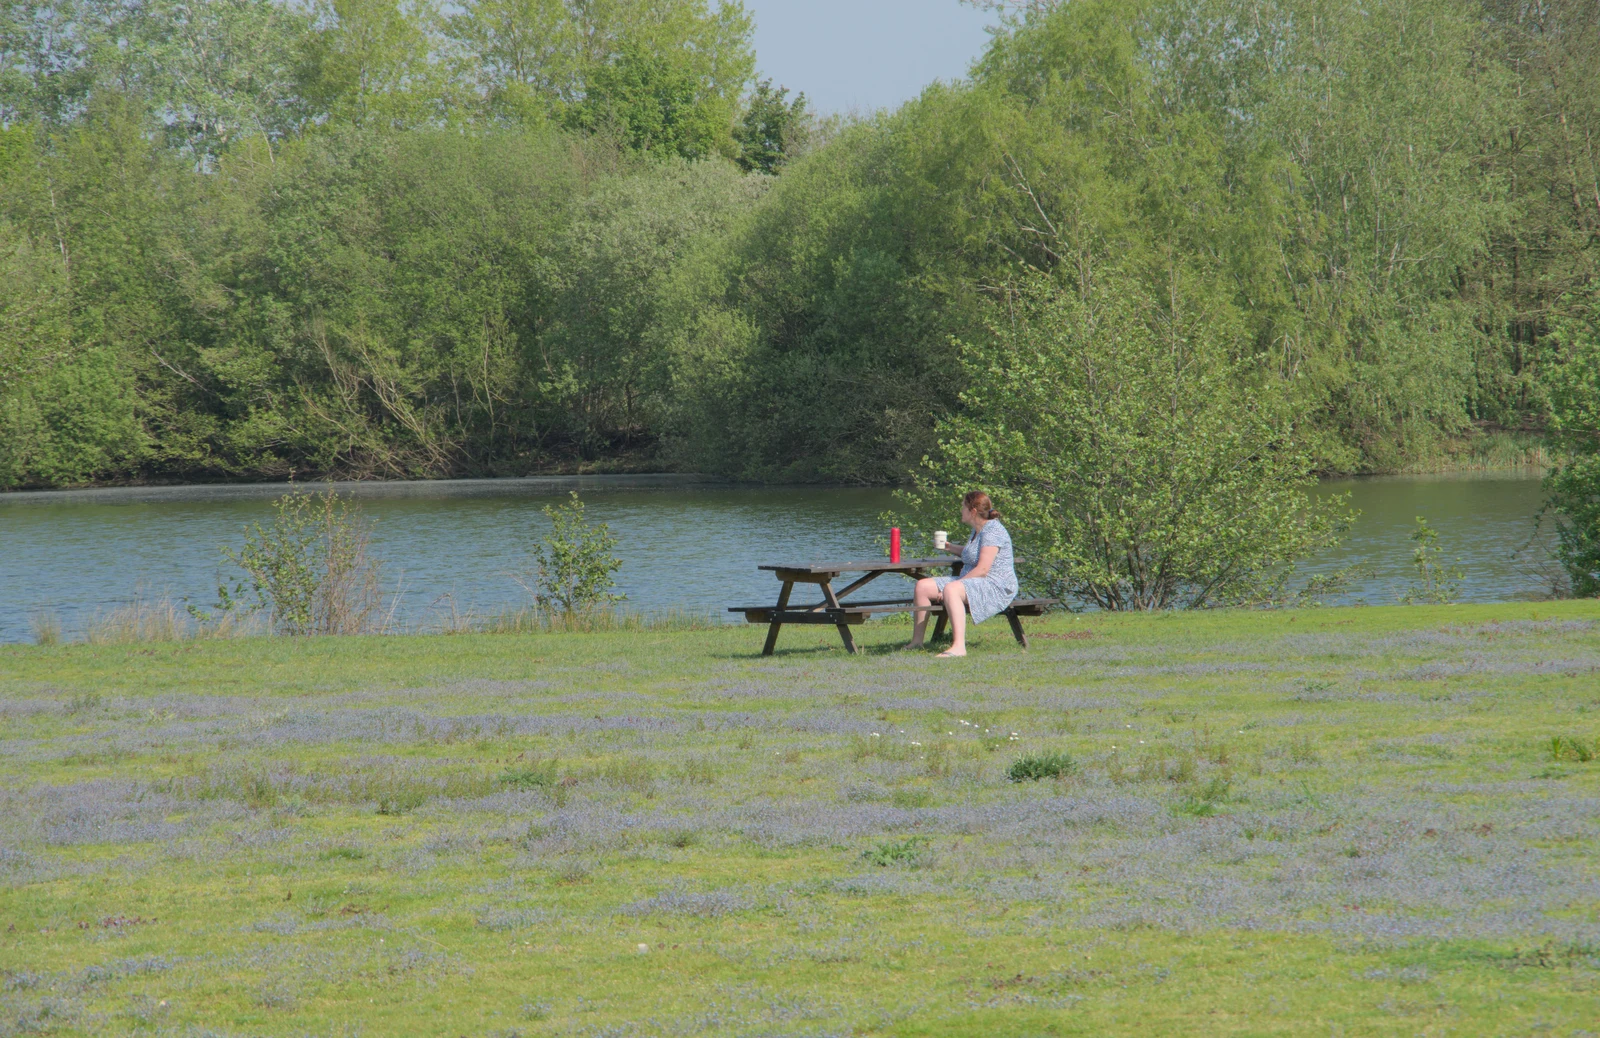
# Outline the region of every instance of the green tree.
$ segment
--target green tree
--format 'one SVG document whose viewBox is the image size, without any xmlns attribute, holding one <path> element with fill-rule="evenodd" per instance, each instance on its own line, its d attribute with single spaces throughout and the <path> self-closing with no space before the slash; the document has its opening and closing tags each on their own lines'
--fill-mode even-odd
<svg viewBox="0 0 1600 1038">
<path fill-rule="evenodd" d="M 571 225 L 551 253 L 549 320 L 541 335 L 544 391 L 563 401 L 569 417 L 567 428 L 586 458 L 649 443 L 677 407 L 673 374 L 682 368 L 671 333 L 678 318 L 694 312 L 694 302 L 684 300 L 677 274 L 690 252 L 719 247 L 727 227 L 748 212 L 765 189 L 764 178 L 742 177 L 732 165 L 719 161 L 688 162 L 674 158 L 602 184 L 577 206 Z"/>
<path fill-rule="evenodd" d="M 104 0 L 14 0 L 0 6 L 0 126 L 37 122 L 60 126 L 81 116 L 103 70 L 104 60 L 116 57 L 116 40 L 126 13 L 121 4 Z"/>
<path fill-rule="evenodd" d="M 296 62 L 314 23 L 302 9 L 272 0 L 154 0 L 138 5 L 128 60 L 140 94 L 173 143 L 201 158 L 213 158 L 241 136 L 258 136 L 277 141 L 293 130 L 293 108 L 296 101 Z"/>
<path fill-rule="evenodd" d="M 747 172 L 777 173 L 799 148 L 804 147 L 810 128 L 806 96 L 802 93 L 788 101 L 788 87 L 772 88 L 770 78 L 758 80 L 733 134 L 737 150 L 736 161 Z"/>
<path fill-rule="evenodd" d="M 297 54 L 313 22 L 302 9 L 272 0 L 150 0 L 138 4 L 119 0 L 62 0 L 50 3 L 23 0 L 0 6 L 0 124 L 19 121 L 63 125 L 84 117 L 94 94 L 107 91 L 136 98 L 171 144 L 205 161 L 245 134 L 281 137 L 292 128 Z"/>
<path fill-rule="evenodd" d="M 1501 65 L 1481 60 L 1481 25 L 1470 6 L 1447 0 L 1393 0 L 1357 7 L 1328 0 L 1298 0 L 1281 8 L 1262 44 L 1267 54 L 1259 128 L 1293 160 L 1295 191 L 1303 196 L 1307 216 L 1290 228 L 1295 320 L 1282 328 L 1290 366 L 1298 363 L 1314 396 L 1329 402 L 1343 458 L 1328 443 L 1329 460 L 1346 467 L 1389 467 L 1432 450 L 1440 438 L 1465 430 L 1477 361 L 1487 346 L 1472 299 L 1479 287 L 1461 282 L 1486 254 L 1493 234 L 1512 218 L 1505 182 L 1482 158 L 1513 124 L 1512 84 Z M 1310 347 L 1296 358 L 1295 342 Z"/>
<path fill-rule="evenodd" d="M 303 42 L 298 71 L 301 117 L 314 123 L 326 119 L 366 127 L 401 128 L 441 124 L 459 110 L 451 93 L 449 69 L 434 53 L 438 12 L 425 0 L 320 0 L 316 9 L 317 28 Z"/>
<path fill-rule="evenodd" d="M 1334 543 L 1344 522 L 1337 501 L 1314 501 L 1305 493 L 1314 476 L 1276 387 L 1231 354 L 1238 325 L 1182 300 L 1167 309 L 1134 280 L 1105 269 L 1089 293 L 1060 289 L 1039 274 L 1023 279 L 994 306 L 985 338 L 961 345 L 968 376 L 963 412 L 940 422 L 938 450 L 920 468 L 908 502 L 927 525 L 943 518 L 960 491 L 981 486 L 994 496 L 1039 582 L 1055 593 L 1111 610 L 1207 606 L 1258 597 L 1282 567 Z"/>
<path fill-rule="evenodd" d="M 282 149 L 270 166 L 242 153 L 223 163 L 217 198 L 194 233 L 193 249 L 209 274 L 195 285 L 197 376 L 209 388 L 208 407 L 224 421 L 213 452 L 232 463 L 282 472 L 292 468 L 394 477 L 527 472 L 543 448 L 567 430 L 559 394 L 550 389 L 538 340 L 550 318 L 549 259 L 585 177 L 611 160 L 606 148 L 547 130 L 465 134 L 427 129 L 402 132 L 348 127 L 330 129 Z"/>
<path fill-rule="evenodd" d="M 445 29 L 463 55 L 464 78 L 482 98 L 493 117 L 522 123 L 540 123 L 560 109 L 577 93 L 575 85 L 582 81 L 578 66 L 579 26 L 565 0 L 464 0 L 459 11 L 448 18 Z"/>
<path fill-rule="evenodd" d="M 1546 476 L 1545 485 L 1550 506 L 1558 515 L 1557 555 L 1570 580 L 1572 593 L 1580 597 L 1600 597 L 1600 279 L 1571 301 L 1547 339 L 1552 362 L 1547 366 L 1551 415 L 1549 435 L 1561 463 Z"/>
<path fill-rule="evenodd" d="M 153 372 L 165 355 L 161 340 L 171 329 L 170 288 L 156 277 L 162 247 L 160 185 L 173 166 L 142 133 L 144 125 L 135 107 L 116 94 L 95 95 L 82 122 L 48 137 L 23 128 L 0 132 L 0 223 L 6 224 L 5 258 L 25 292 L 0 303 L 0 319 L 18 326 L 6 350 L 7 384 L 0 388 L 0 419 L 8 428 L 7 445 L 0 447 L 0 481 L 37 485 L 72 485 L 132 475 L 156 448 L 141 389 L 162 381 Z"/>
<path fill-rule="evenodd" d="M 893 482 L 928 448 L 934 419 L 954 405 L 957 378 L 948 339 L 951 330 L 965 328 L 974 302 L 969 251 L 962 249 L 962 205 L 969 165 L 960 153 L 965 137 L 941 118 L 957 99 L 943 95 L 896 116 L 849 128 L 837 141 L 789 167 L 712 256 L 695 256 L 684 283 L 699 295 L 695 306 L 678 306 L 673 327 L 680 403 L 670 437 L 687 464 L 744 478 L 860 482 Z"/>
<path fill-rule="evenodd" d="M 1559 320 L 1580 316 L 1587 282 L 1600 272 L 1600 155 L 1593 143 L 1600 140 L 1600 52 L 1600 6 L 1584 0 L 1551 0 L 1531 5 L 1508 0 L 1486 0 L 1484 7 L 1486 48 L 1514 75 L 1515 124 L 1484 157 L 1489 169 L 1507 185 L 1516 217 L 1497 229 L 1489 254 L 1470 276 L 1484 287 L 1473 294 L 1483 325 L 1497 332 L 1493 351 L 1480 358 L 1473 417 L 1513 428 L 1539 425 L 1547 416 L 1543 366 L 1550 356 L 1539 344 Z"/>
<path fill-rule="evenodd" d="M 614 132 L 637 148 L 692 157 L 728 151 L 732 113 L 753 72 L 750 18 L 738 2 L 724 2 L 713 8 L 704 0 L 468 0 L 446 22 L 446 32 L 455 50 L 461 77 L 483 101 L 492 119 L 541 122 L 554 115 L 575 125 Z"/>
<path fill-rule="evenodd" d="M 612 133 L 627 147 L 644 153 L 700 159 L 723 151 L 729 141 L 732 112 L 727 98 L 705 90 L 695 65 L 675 53 L 659 54 L 643 43 L 629 41 L 611 61 L 589 70 L 583 103 L 575 109 L 575 123 L 588 129 Z"/>
</svg>

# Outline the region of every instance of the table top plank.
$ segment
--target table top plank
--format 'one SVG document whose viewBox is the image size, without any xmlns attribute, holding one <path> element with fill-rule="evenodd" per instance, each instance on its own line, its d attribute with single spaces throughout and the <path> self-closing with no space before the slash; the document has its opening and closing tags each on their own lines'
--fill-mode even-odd
<svg viewBox="0 0 1600 1038">
<path fill-rule="evenodd" d="M 759 570 L 774 571 L 784 570 L 822 574 L 852 572 L 908 572 L 913 570 L 948 567 L 961 561 L 959 556 L 947 555 L 939 558 L 903 559 L 897 563 L 885 559 L 819 563 L 783 564 L 766 564 L 757 566 Z"/>
</svg>

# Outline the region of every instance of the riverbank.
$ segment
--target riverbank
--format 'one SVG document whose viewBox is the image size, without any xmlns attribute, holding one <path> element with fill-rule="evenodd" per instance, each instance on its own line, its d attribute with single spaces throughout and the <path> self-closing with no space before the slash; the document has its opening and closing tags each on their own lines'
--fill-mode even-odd
<svg viewBox="0 0 1600 1038">
<path fill-rule="evenodd" d="M 4 809 L 0 814 L 0 1007 L 8 1028 L 92 1034 L 141 1028 L 219 1034 L 708 1034 L 1389 1033 L 1447 1023 L 1460 1034 L 1587 1027 L 1600 970 L 1599 761 L 1600 606 L 1566 603 L 1056 617 L 1034 624 L 1035 650 L 1024 655 L 993 622 L 979 627 L 967 662 L 890 652 L 900 630 L 869 625 L 857 658 L 820 632 L 798 632 L 774 658 L 759 657 L 761 629 L 581 635 L 265 639 L 116 646 L 0 647 Z M 1060 754 L 1071 759 L 1060 778 L 1009 782 L 1015 761 Z"/>
<path fill-rule="evenodd" d="M 382 479 L 358 478 L 349 473 L 300 474 L 299 485 L 321 485 L 330 481 L 343 492 L 407 492 L 400 488 L 411 486 L 514 486 L 520 483 L 584 481 L 677 481 L 731 486 L 752 484 L 701 473 L 684 472 L 648 455 L 632 454 L 609 459 L 577 460 L 537 467 L 515 475 L 451 477 L 433 476 L 411 479 Z M 1392 476 L 1469 474 L 1541 476 L 1554 462 L 1542 436 L 1532 433 L 1495 431 L 1444 443 L 1435 451 L 1391 467 L 1321 473 L 1326 480 Z M 0 497 L 99 491 L 127 491 L 178 492 L 198 490 L 233 492 L 245 495 L 274 492 L 290 485 L 281 474 L 263 474 L 257 479 L 195 482 L 137 479 L 53 486 L 0 487 Z M 803 484 L 807 486 L 833 486 L 839 484 Z"/>
<path fill-rule="evenodd" d="M 1443 444 L 1440 449 L 1428 455 L 1412 459 L 1388 471 L 1374 471 L 1363 475 L 1465 474 L 1472 473 L 1499 474 L 1527 474 L 1541 476 L 1557 462 L 1541 434 L 1504 431 L 1491 431 Z"/>
</svg>

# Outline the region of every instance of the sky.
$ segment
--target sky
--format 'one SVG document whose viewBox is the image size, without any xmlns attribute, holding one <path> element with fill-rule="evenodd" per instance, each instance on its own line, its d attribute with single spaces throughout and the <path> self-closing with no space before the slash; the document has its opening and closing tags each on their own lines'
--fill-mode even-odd
<svg viewBox="0 0 1600 1038">
<path fill-rule="evenodd" d="M 917 95 L 930 81 L 963 78 L 971 61 L 980 53 L 987 40 L 984 28 L 993 15 L 952 0 L 743 0 L 755 21 L 754 43 L 759 74 L 795 92 L 806 92 L 814 111 L 825 113 L 857 111 L 864 115 L 878 108 L 892 108 Z"/>
</svg>

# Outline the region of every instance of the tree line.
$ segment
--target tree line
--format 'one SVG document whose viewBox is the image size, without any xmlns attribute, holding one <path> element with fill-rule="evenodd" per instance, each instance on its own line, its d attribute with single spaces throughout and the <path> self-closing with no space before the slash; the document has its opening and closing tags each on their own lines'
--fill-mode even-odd
<svg viewBox="0 0 1600 1038">
<path fill-rule="evenodd" d="M 965 80 L 933 86 L 894 112 L 820 120 L 799 96 L 758 77 L 748 13 L 702 0 L 325 0 L 309 6 L 262 0 L 14 0 L 0 12 L 0 488 L 156 480 L 513 475 L 571 467 L 680 467 L 758 480 L 903 481 L 923 458 L 978 457 L 942 446 L 956 430 L 1004 439 L 1068 396 L 1046 391 L 1070 361 L 1072 400 L 1098 401 L 1096 339 L 1033 334 L 1030 321 L 1092 327 L 1103 310 L 1143 330 L 1108 340 L 1111 360 L 1162 349 L 1212 400 L 1248 399 L 1255 433 L 1236 441 L 1251 466 L 1279 447 L 1307 472 L 1380 471 L 1419 462 L 1490 430 L 1554 431 L 1579 454 L 1593 444 L 1589 391 L 1600 263 L 1600 8 L 1586 0 L 1073 0 L 1009 11 Z M 1055 425 L 1083 458 L 1098 426 Z M 1227 413 L 1195 403 L 1196 413 L 1230 436 Z"/>
</svg>

